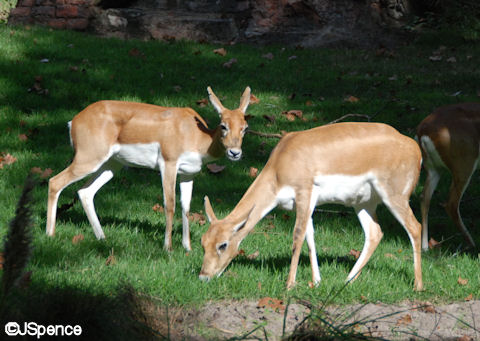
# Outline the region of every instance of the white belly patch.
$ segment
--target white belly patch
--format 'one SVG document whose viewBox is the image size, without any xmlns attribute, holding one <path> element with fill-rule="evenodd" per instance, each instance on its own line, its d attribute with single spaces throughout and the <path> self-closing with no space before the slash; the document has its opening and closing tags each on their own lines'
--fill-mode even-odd
<svg viewBox="0 0 480 341">
<path fill-rule="evenodd" d="M 347 206 L 355 206 L 364 203 L 369 202 L 373 199 L 377 199 L 378 196 L 374 188 L 374 184 L 376 180 L 375 176 L 372 174 L 365 174 L 356 176 L 346 175 L 326 175 L 316 176 L 314 179 L 314 187 L 312 193 L 312 201 L 314 201 L 316 206 L 326 203 L 335 203 Z"/>
<path fill-rule="evenodd" d="M 200 154 L 195 152 L 185 152 L 181 154 L 177 162 L 177 170 L 178 174 L 190 174 L 188 175 L 194 174 L 200 172 L 202 165 L 202 158 Z"/>
<path fill-rule="evenodd" d="M 129 144 L 115 145 L 114 148 L 113 158 L 123 164 L 128 166 L 137 167 L 149 168 L 154 169 L 159 169 L 159 162 L 162 158 L 159 143 L 153 143 L 149 144 Z"/>
</svg>

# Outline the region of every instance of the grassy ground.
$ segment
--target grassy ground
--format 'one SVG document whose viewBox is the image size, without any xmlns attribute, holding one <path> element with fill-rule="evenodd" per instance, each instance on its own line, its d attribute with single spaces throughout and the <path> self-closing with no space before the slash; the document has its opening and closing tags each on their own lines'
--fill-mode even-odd
<svg viewBox="0 0 480 341">
<path fill-rule="evenodd" d="M 0 26 L 0 154 L 16 157 L 15 162 L 0 169 L 0 237 L 4 236 L 25 178 L 33 166 L 59 173 L 70 163 L 73 153 L 68 140 L 67 121 L 87 105 L 101 99 L 131 100 L 170 106 L 191 106 L 214 126 L 219 121 L 212 107 L 201 107 L 195 102 L 206 97 L 206 89 L 209 84 L 228 107 L 235 107 L 244 88 L 249 85 L 260 102 L 249 107 L 251 129 L 269 133 L 304 129 L 323 124 L 347 114 L 362 114 L 392 125 L 412 137 L 416 126 L 433 108 L 444 104 L 478 100 L 480 46 L 463 42 L 451 37 L 427 37 L 394 50 L 316 49 L 293 49 L 280 46 L 256 47 L 241 45 L 225 46 L 227 56 L 212 53 L 217 45 L 177 42 L 147 42 L 104 39 L 76 33 Z M 311 277 L 306 244 L 300 262 L 297 287 L 288 292 L 284 289 L 289 267 L 294 214 L 277 210 L 261 222 L 241 246 L 247 256 L 259 250 L 256 259 L 238 257 L 221 277 L 206 284 L 197 280 L 203 254 L 199 240 L 208 227 L 195 222 L 191 223 L 193 250 L 186 254 L 181 245 L 181 219 L 177 209 L 173 241 L 174 250 L 170 255 L 162 250 L 165 217 L 151 208 L 163 202 L 160 177 L 150 170 L 127 169 L 121 172 L 99 192 L 95 202 L 107 239 L 97 242 L 79 202 L 58 217 L 56 238 L 45 236 L 47 180 L 35 189 L 33 254 L 28 270 L 32 271 L 31 285 L 49 292 L 54 288 L 79 291 L 93 297 L 114 295 L 120 285 L 127 283 L 135 290 L 175 305 L 201 304 L 209 300 L 301 297 L 316 303 L 331 297 L 334 304 L 367 301 L 399 302 L 406 299 L 439 302 L 462 300 L 471 294 L 478 299 L 480 285 L 479 254 L 456 252 L 462 241 L 439 204 L 445 199 L 449 181 L 446 175 L 433 201 L 430 217 L 432 236 L 439 241 L 447 239 L 441 248 L 423 254 L 424 293 L 413 292 L 413 272 L 411 246 L 403 229 L 385 209 L 378 210 L 385 236 L 360 278 L 334 298 L 330 293 L 341 287 L 355 260 L 349 251 L 361 249 L 365 237 L 352 210 L 338 206 L 322 207 L 339 212 L 319 212 L 315 214 L 316 240 L 322 278 L 319 288 L 308 288 Z M 202 196 L 209 195 L 218 216 L 222 217 L 232 209 L 252 181 L 249 167 L 262 168 L 277 140 L 247 135 L 244 144 L 244 158 L 236 164 L 223 159 L 216 163 L 227 166 L 224 171 L 214 175 L 204 170 L 196 178 L 191 212 L 202 212 Z M 479 215 L 479 178 L 475 175 L 462 203 L 463 216 L 476 241 L 480 243 L 480 230 L 473 226 Z M 60 205 L 71 202 L 81 184 L 67 187 L 60 198 Z M 306 120 L 289 121 L 281 112 L 290 109 L 302 110 Z M 412 207 L 419 219 L 419 197 L 424 177 L 411 199 Z M 83 242 L 71 243 L 78 234 L 85 236 Z M 232 58 L 238 60 L 229 68 L 222 66 Z M 275 116 L 275 122 L 269 122 L 262 115 Z M 112 254 L 115 261 L 106 266 L 106 261 Z M 441 61 L 431 61 L 432 57 L 441 57 Z M 360 116 L 348 120 L 366 120 Z"/>
</svg>

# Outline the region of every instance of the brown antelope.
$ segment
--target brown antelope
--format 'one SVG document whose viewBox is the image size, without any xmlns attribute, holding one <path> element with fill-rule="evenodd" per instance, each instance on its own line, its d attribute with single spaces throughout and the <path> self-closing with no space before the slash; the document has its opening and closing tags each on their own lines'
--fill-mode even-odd
<svg viewBox="0 0 480 341">
<path fill-rule="evenodd" d="M 315 247 L 312 216 L 315 206 L 327 203 L 336 203 L 354 207 L 365 234 L 365 242 L 359 258 L 348 276 L 347 281 L 354 280 L 368 261 L 383 236 L 376 215 L 376 206 L 383 202 L 407 232 L 413 247 L 415 282 L 415 290 L 422 290 L 421 253 L 421 226 L 416 219 L 409 205 L 409 198 L 418 180 L 421 164 L 421 154 L 418 144 L 412 139 L 403 135 L 388 125 L 377 123 L 339 123 L 286 134 L 272 152 L 266 165 L 231 213 L 221 220 L 216 219 L 207 196 L 205 199 L 205 211 L 212 224 L 201 239 L 204 257 L 199 279 L 208 280 L 221 274 L 238 252 L 239 244 L 254 227 L 257 222 L 277 205 L 288 210 L 296 206 L 296 218 L 293 234 L 293 252 L 287 284 L 288 289 L 294 285 L 302 243 L 306 239 L 309 251 L 313 283 L 318 285 L 320 278 Z"/>
<path fill-rule="evenodd" d="M 220 116 L 220 124 L 216 129 L 210 130 L 202 117 L 190 108 L 178 108 L 162 107 L 148 104 L 116 101 L 101 101 L 92 104 L 78 114 L 69 122 L 71 141 L 75 151 L 74 161 L 67 168 L 49 180 L 48 203 L 46 233 L 52 237 L 55 232 L 55 223 L 58 198 L 62 190 L 67 186 L 91 174 L 92 178 L 77 192 L 97 239 L 106 238 L 95 211 L 93 200 L 96 192 L 113 177 L 114 173 L 123 165 L 159 170 L 161 174 L 166 218 L 166 226 L 164 248 L 170 251 L 172 247 L 171 237 L 175 202 L 175 192 L 177 173 L 179 176 L 182 212 L 183 237 L 182 242 L 185 249 L 191 250 L 188 217 L 193 186 L 193 176 L 200 171 L 203 163 L 220 157 L 225 152 L 229 159 L 235 161 L 240 160 L 242 140 L 247 128 L 245 113 L 250 101 L 250 87 L 246 88 L 241 98 L 238 109 L 230 110 L 225 108 L 209 86 L 208 91 L 210 101 Z"/>
<path fill-rule="evenodd" d="M 421 207 L 422 215 L 422 246 L 423 250 L 428 250 L 428 216 L 431 198 L 440 178 L 442 168 L 448 169 L 452 177 L 448 201 L 445 207 L 446 211 L 456 226 L 463 234 L 470 246 L 475 247 L 475 242 L 462 221 L 459 209 L 461 199 L 470 181 L 471 177 L 478 165 L 480 154 L 480 103 L 464 103 L 441 107 L 436 109 L 419 124 L 417 131 L 417 138 L 423 154 L 424 165 L 427 175 L 422 195 Z"/>
</svg>

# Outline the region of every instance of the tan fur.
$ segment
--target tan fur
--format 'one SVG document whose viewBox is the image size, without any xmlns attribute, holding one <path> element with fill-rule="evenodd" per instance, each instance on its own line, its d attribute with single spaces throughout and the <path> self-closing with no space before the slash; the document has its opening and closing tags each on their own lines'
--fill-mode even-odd
<svg viewBox="0 0 480 341">
<path fill-rule="evenodd" d="M 275 206 L 275 200 L 282 188 L 291 187 L 295 193 L 296 219 L 293 235 L 293 254 L 287 285 L 290 289 L 294 284 L 300 252 L 313 211 L 311 199 L 315 177 L 332 175 L 349 176 L 364 176 L 376 179 L 375 187 L 379 192 L 368 201 L 352 205 L 360 215 L 367 213 L 371 222 L 362 227 L 369 233 L 369 238 L 359 259 L 349 275 L 349 280 L 355 279 L 374 251 L 383 234 L 376 220 L 375 207 L 383 201 L 408 232 L 413 247 L 414 255 L 415 289 L 422 290 L 421 255 L 420 245 L 421 227 L 414 216 L 408 203 L 409 198 L 418 180 L 421 162 L 421 153 L 415 141 L 399 133 L 388 125 L 376 123 L 340 123 L 320 127 L 304 131 L 290 133 L 283 137 L 273 151 L 264 168 L 229 215 L 220 220 L 216 219 L 208 200 L 205 201 L 205 209 L 212 223 L 208 230 L 202 237 L 202 243 L 205 253 L 200 278 L 208 279 L 224 270 L 237 253 L 239 244 L 265 214 Z M 314 282 L 319 281 L 314 277 L 318 267 L 312 263 L 312 277 Z M 217 248 L 223 243 L 229 244 L 223 252 Z M 310 259 L 317 256 L 310 250 Z"/>
<path fill-rule="evenodd" d="M 156 164 L 155 167 L 161 171 L 166 217 L 165 248 L 171 250 L 171 236 L 175 203 L 175 187 L 177 175 L 177 163 L 181 155 L 187 152 L 199 154 L 204 159 L 217 159 L 226 151 L 228 156 L 232 147 L 235 151 L 234 156 L 240 158 L 242 141 L 247 125 L 244 115 L 250 99 L 250 87 L 246 88 L 242 96 L 239 109 L 232 110 L 226 109 L 208 86 L 211 101 L 215 108 L 221 108 L 219 112 L 221 120 L 220 124 L 215 130 L 209 130 L 203 118 L 190 108 L 180 108 L 162 107 L 149 104 L 117 101 L 102 101 L 91 104 L 73 118 L 71 126 L 71 136 L 75 154 L 72 164 L 49 181 L 49 187 L 46 234 L 53 236 L 55 232 L 55 221 L 57 201 L 61 191 L 68 185 L 93 173 L 95 174 L 79 193 L 83 205 L 97 238 L 105 238 L 93 206 L 93 194 L 113 176 L 113 171 L 118 168 L 118 162 L 112 160 L 112 146 L 116 145 L 159 144 L 164 165 Z M 188 226 L 188 212 L 182 209 L 184 230 L 184 247 L 190 250 L 190 242 Z M 191 183 L 194 174 L 188 174 L 179 180 Z M 189 208 L 191 193 L 185 199 Z M 229 126 L 226 131 L 222 126 Z"/>
<path fill-rule="evenodd" d="M 461 231 L 469 245 L 475 248 L 475 243 L 463 222 L 460 214 L 459 207 L 462 196 L 470 181 L 471 176 L 475 170 L 480 154 L 480 103 L 463 103 L 440 107 L 435 110 L 420 123 L 417 129 L 417 138 L 421 146 L 427 176 L 422 195 L 422 222 L 423 236 L 422 245 L 424 249 L 428 249 L 428 214 L 431 198 L 439 179 L 439 170 L 443 166 L 435 161 L 426 148 L 426 144 L 422 142 L 422 137 L 429 136 L 444 165 L 448 169 L 452 176 L 448 202 L 445 209 L 457 228 Z"/>
</svg>

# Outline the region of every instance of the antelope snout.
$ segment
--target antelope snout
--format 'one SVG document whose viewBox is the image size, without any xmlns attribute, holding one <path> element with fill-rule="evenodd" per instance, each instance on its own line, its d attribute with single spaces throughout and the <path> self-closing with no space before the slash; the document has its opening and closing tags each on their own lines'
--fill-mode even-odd
<svg viewBox="0 0 480 341">
<path fill-rule="evenodd" d="M 232 148 L 227 150 L 227 156 L 230 160 L 234 161 L 238 161 L 241 157 L 242 153 L 242 150 L 237 148 Z"/>
</svg>

